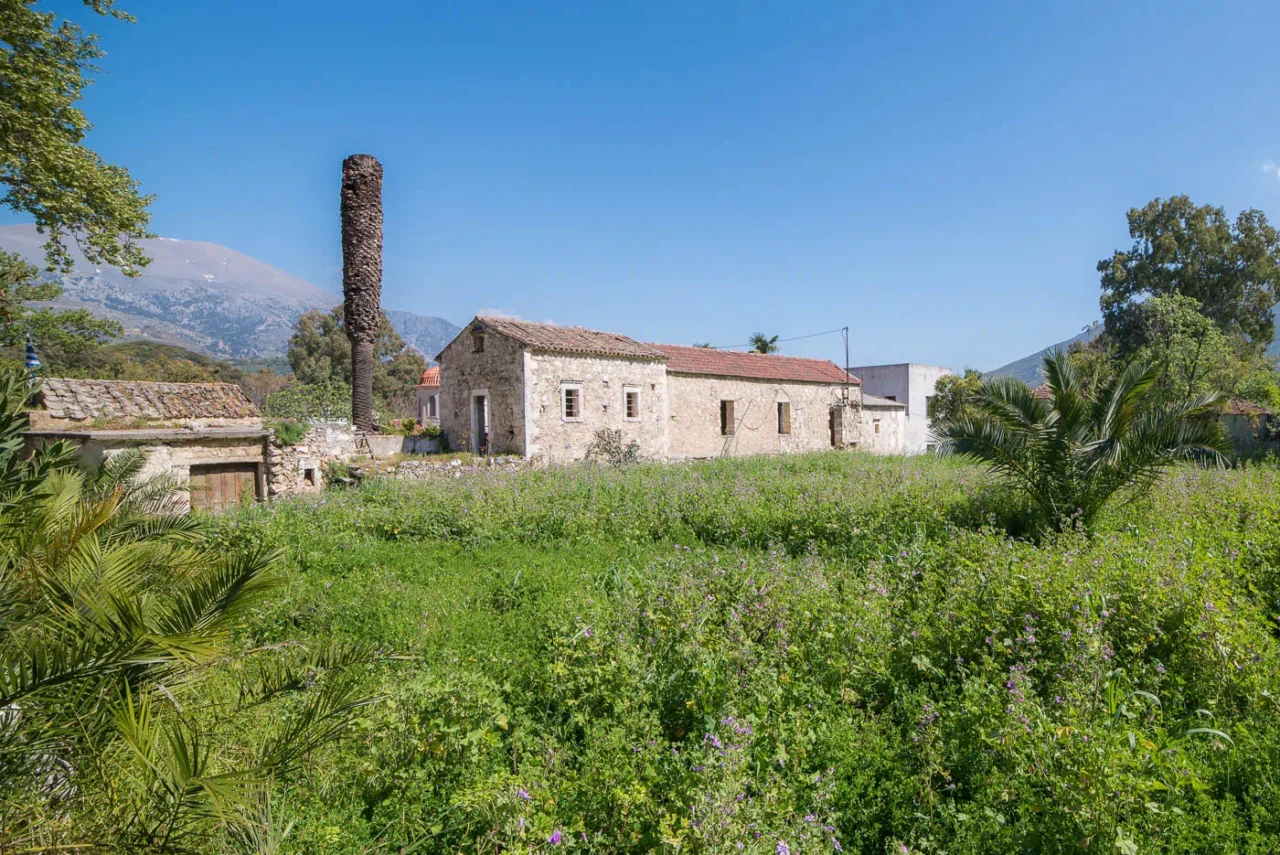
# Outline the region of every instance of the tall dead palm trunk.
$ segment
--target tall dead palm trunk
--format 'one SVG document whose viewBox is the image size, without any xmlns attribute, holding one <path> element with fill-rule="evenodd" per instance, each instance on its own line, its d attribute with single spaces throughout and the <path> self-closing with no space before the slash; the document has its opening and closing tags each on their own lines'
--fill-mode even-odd
<svg viewBox="0 0 1280 855">
<path fill-rule="evenodd" d="M 352 346 L 352 410 L 355 427 L 364 430 L 373 429 L 373 396 L 372 385 L 374 346 L 380 332 L 380 293 L 382 269 L 382 166 L 372 155 L 356 154 L 344 159 L 341 198 L 344 310 L 344 328 Z"/>
</svg>

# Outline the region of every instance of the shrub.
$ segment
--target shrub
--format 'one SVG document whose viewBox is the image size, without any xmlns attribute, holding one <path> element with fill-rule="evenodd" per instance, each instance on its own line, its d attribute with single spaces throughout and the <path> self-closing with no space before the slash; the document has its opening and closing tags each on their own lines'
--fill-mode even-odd
<svg viewBox="0 0 1280 855">
<path fill-rule="evenodd" d="M 280 445 L 284 447 L 290 447 L 298 444 L 309 430 L 307 425 L 294 420 L 281 420 L 273 422 L 269 425 Z"/>
<path fill-rule="evenodd" d="M 268 418 L 304 421 L 330 421 L 341 420 L 350 421 L 352 394 L 350 386 L 336 381 L 308 384 L 295 383 L 268 396 L 262 408 L 263 415 Z"/>
<path fill-rule="evenodd" d="M 1158 368 L 1134 362 L 1095 389 L 1083 382 L 1067 354 L 1060 351 L 1045 356 L 1044 367 L 1050 397 L 1041 400 L 1023 381 L 1005 377 L 984 381 L 968 400 L 968 412 L 934 425 L 939 455 L 954 454 L 983 463 L 1030 499 L 1040 513 L 1042 525 L 1058 531 L 1076 525 L 1088 530 L 1106 503 L 1119 492 L 1133 499 L 1148 493 L 1167 469 L 1178 462 L 1192 460 L 1222 466 L 1230 446 L 1213 411 L 1218 394 L 1170 403 L 1157 402 L 1156 383 L 1160 375 Z"/>
<path fill-rule="evenodd" d="M 588 447 L 585 459 L 592 462 L 598 462 L 617 467 L 637 463 L 640 458 L 640 446 L 636 441 L 625 442 L 622 430 L 603 428 L 595 432 L 593 440 Z"/>
<path fill-rule="evenodd" d="M 404 419 L 393 419 L 381 427 L 382 434 L 414 437 L 437 438 L 441 436 L 441 430 L 438 424 L 430 422 L 420 424 L 415 419 L 408 418 Z"/>
</svg>

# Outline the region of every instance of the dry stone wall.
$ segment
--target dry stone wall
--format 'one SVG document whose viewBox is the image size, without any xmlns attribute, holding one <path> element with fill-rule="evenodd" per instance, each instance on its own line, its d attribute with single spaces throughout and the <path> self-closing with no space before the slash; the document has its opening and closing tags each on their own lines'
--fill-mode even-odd
<svg viewBox="0 0 1280 855">
<path fill-rule="evenodd" d="M 334 461 L 348 462 L 359 453 L 359 438 L 351 423 L 314 423 L 296 445 L 283 447 L 273 435 L 268 450 L 268 498 L 278 498 L 298 494 L 317 492 L 323 489 L 326 464 Z"/>
</svg>

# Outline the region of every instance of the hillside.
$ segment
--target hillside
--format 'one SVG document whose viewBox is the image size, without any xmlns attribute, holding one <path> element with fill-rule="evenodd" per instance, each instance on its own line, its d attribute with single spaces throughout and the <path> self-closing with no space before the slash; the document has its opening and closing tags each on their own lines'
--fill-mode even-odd
<svg viewBox="0 0 1280 855">
<path fill-rule="evenodd" d="M 1044 355 L 1058 348 L 1066 349 L 1076 342 L 1085 342 L 1090 341 L 1099 335 L 1103 329 L 1101 323 L 1095 323 L 1086 330 L 1070 338 L 985 373 L 989 376 L 1012 376 L 1034 386 L 1044 382 L 1042 371 L 1042 361 Z M 1268 347 L 1266 353 L 1273 360 L 1280 360 L 1280 338 L 1276 338 Z"/>
<path fill-rule="evenodd" d="M 1033 386 L 1043 383 L 1042 365 L 1043 357 L 1048 353 L 1056 349 L 1068 349 L 1073 343 L 1090 341 L 1102 332 L 1101 323 L 1096 323 L 1077 335 L 985 373 L 988 376 L 1009 376 L 1017 378 Z"/>
<path fill-rule="evenodd" d="M 146 340 L 178 345 L 206 355 L 222 358 L 269 358 L 282 356 L 299 314 L 310 309 L 329 309 L 341 302 L 341 296 L 227 247 L 205 242 L 160 238 L 143 242 L 144 250 L 153 260 L 140 277 L 131 280 L 115 269 L 91 266 L 73 247 L 75 266 L 70 274 L 43 274 L 46 279 L 60 282 L 65 294 L 51 306 L 84 309 L 121 322 L 127 340 Z M 432 358 L 460 329 L 443 319 L 394 310 L 391 322 L 408 342 Z M 30 225 L 0 226 L 0 249 L 17 253 L 36 266 L 44 269 L 43 237 Z"/>
</svg>

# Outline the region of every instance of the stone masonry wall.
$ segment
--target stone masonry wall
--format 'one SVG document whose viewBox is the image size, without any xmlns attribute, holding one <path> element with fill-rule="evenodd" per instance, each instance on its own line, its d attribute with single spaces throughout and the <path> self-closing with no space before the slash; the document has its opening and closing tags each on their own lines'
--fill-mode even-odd
<svg viewBox="0 0 1280 855">
<path fill-rule="evenodd" d="M 624 444 L 635 440 L 643 458 L 664 459 L 667 453 L 667 390 L 665 366 L 661 361 L 526 352 L 524 360 L 528 389 L 525 420 L 527 457 L 550 463 L 564 463 L 584 459 L 598 429 L 622 430 Z M 580 416 L 574 420 L 564 418 L 562 393 L 565 383 L 580 387 Z M 626 391 L 638 392 L 640 414 L 635 418 L 626 417 Z"/>
<path fill-rule="evenodd" d="M 904 407 L 877 407 L 864 404 L 860 412 L 860 435 L 857 446 L 862 450 L 880 454 L 907 454 L 906 435 L 907 418 Z M 879 422 L 879 433 L 876 433 L 876 422 Z"/>
<path fill-rule="evenodd" d="M 344 422 L 314 424 L 296 445 L 284 447 L 272 436 L 268 452 L 268 498 L 273 499 L 297 494 L 318 492 L 323 489 L 325 464 L 331 461 L 348 461 L 358 453 L 358 438 L 352 425 Z"/>
<path fill-rule="evenodd" d="M 493 332 L 486 334 L 484 352 L 474 354 L 471 333 L 463 332 L 440 354 L 441 386 L 439 406 L 440 426 L 450 448 L 457 451 L 472 451 L 472 398 L 474 392 L 485 391 L 488 399 L 490 432 L 490 454 L 525 454 L 525 433 L 523 379 L 523 348 L 511 339 Z"/>
<path fill-rule="evenodd" d="M 667 378 L 670 399 L 669 455 L 673 458 L 697 458 L 822 450 L 832 447 L 829 426 L 829 413 L 833 406 L 842 408 L 840 446 L 856 442 L 859 432 L 857 406 L 841 407 L 844 389 L 841 385 L 741 379 L 701 375 L 669 374 Z M 732 436 L 721 435 L 720 404 L 721 400 L 733 400 L 736 425 Z M 781 400 L 791 404 L 791 434 L 780 434 L 778 430 L 777 405 Z M 854 405 L 860 397 L 859 388 L 852 386 L 848 392 Z"/>
<path fill-rule="evenodd" d="M 195 465 L 247 463 L 257 465 L 257 490 L 262 494 L 266 472 L 265 438 L 218 438 L 206 436 L 180 440 L 140 443 L 127 440 L 71 440 L 76 447 L 76 454 L 89 464 L 96 466 L 112 456 L 130 448 L 141 448 L 148 456 L 139 477 L 168 476 L 179 485 L 187 485 L 190 475 L 190 468 Z M 183 506 L 190 500 L 183 491 Z"/>
</svg>

